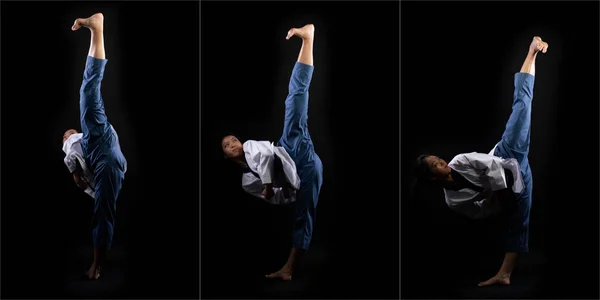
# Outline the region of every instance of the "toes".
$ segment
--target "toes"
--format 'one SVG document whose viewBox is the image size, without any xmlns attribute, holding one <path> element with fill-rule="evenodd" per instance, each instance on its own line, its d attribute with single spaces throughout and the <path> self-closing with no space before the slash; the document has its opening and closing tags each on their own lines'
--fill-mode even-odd
<svg viewBox="0 0 600 300">
<path fill-rule="evenodd" d="M 481 282 L 477 285 L 480 287 L 482 287 L 489 286 L 491 283 L 487 281 L 485 282 Z"/>
<path fill-rule="evenodd" d="M 292 37 L 294 33 L 294 29 L 290 29 L 287 34 L 286 39 L 287 40 L 288 40 Z"/>
<path fill-rule="evenodd" d="M 477 285 L 481 287 L 488 286 L 494 284 L 496 280 L 495 278 L 492 278 L 486 281 L 482 282 L 481 282 Z"/>
</svg>

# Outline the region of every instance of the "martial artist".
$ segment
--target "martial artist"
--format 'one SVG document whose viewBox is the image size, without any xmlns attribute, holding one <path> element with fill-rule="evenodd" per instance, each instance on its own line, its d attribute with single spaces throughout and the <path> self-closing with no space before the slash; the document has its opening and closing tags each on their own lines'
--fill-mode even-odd
<svg viewBox="0 0 600 300">
<path fill-rule="evenodd" d="M 481 219 L 504 211 L 510 215 L 510 225 L 508 229 L 504 261 L 498 273 L 487 281 L 479 283 L 479 287 L 497 284 L 510 285 L 510 278 L 516 262 L 517 254 L 528 252 L 529 219 L 531 205 L 533 180 L 528 158 L 530 139 L 531 108 L 533 96 L 535 69 L 535 60 L 538 52 L 546 53 L 548 44 L 536 35 L 530 44 L 528 53 L 520 71 L 514 75 L 514 90 L 512 111 L 501 139 L 488 154 L 472 152 L 457 155 L 448 163 L 434 155 L 421 155 L 417 160 L 416 173 L 418 180 L 430 180 L 443 188 L 447 205 L 453 210 L 472 219 Z"/>
<path fill-rule="evenodd" d="M 73 129 L 67 130 L 63 136 L 64 150 L 67 155 L 65 161 L 78 186 L 85 190 L 91 188 L 94 200 L 93 227 L 94 261 L 86 274 L 89 279 L 98 279 L 100 275 L 100 268 L 112 243 L 115 222 L 116 204 L 122 185 L 127 166 L 126 160 L 122 153 L 116 132 L 108 120 L 105 111 L 100 89 L 106 63 L 103 35 L 103 23 L 104 17 L 100 12 L 88 18 L 77 18 L 71 28 L 74 32 L 83 26 L 89 29 L 91 34 L 91 40 L 80 92 L 80 120 L 82 133 L 78 135 L 77 131 Z"/>
<path fill-rule="evenodd" d="M 244 171 L 242 182 L 243 189 L 250 194 L 274 204 L 294 203 L 295 218 L 292 232 L 293 238 L 292 248 L 286 263 L 280 270 L 265 276 L 269 278 L 277 278 L 285 280 L 291 280 L 294 269 L 302 254 L 308 249 L 312 236 L 316 215 L 316 208 L 323 179 L 323 168 L 321 160 L 315 151 L 307 125 L 308 113 L 308 91 L 313 71 L 313 41 L 315 28 L 311 23 L 301 28 L 293 28 L 289 30 L 286 39 L 296 36 L 302 38 L 302 45 L 297 61 L 294 66 L 288 88 L 289 92 L 285 102 L 285 116 L 283 134 L 276 145 L 266 141 L 248 140 L 242 144 L 237 137 L 230 135 L 224 137 L 221 142 L 221 146 L 227 158 L 238 164 Z"/>
</svg>

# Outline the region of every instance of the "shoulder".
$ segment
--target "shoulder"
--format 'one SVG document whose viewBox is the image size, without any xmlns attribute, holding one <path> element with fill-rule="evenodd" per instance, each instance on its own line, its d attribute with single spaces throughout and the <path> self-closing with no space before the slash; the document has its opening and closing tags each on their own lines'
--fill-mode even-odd
<svg viewBox="0 0 600 300">
<path fill-rule="evenodd" d="M 255 151 L 264 152 L 262 151 L 267 151 L 272 149 L 272 143 L 268 141 L 247 140 L 247 141 L 243 143 L 243 146 L 244 150 Z"/>
<path fill-rule="evenodd" d="M 460 164 L 464 164 L 462 163 L 468 162 L 470 155 L 471 157 L 472 152 L 470 153 L 462 153 L 455 155 L 449 163 L 449 165 Z"/>
<path fill-rule="evenodd" d="M 462 153 L 455 156 L 452 160 L 453 161 L 460 162 L 476 160 L 488 160 L 493 159 L 496 157 L 495 156 L 484 153 L 474 152 L 468 152 L 466 153 Z"/>
</svg>

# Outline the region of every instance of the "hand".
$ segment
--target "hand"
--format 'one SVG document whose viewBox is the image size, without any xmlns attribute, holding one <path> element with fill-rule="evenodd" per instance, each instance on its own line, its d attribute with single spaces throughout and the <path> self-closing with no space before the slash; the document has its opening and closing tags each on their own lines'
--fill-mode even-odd
<svg viewBox="0 0 600 300">
<path fill-rule="evenodd" d="M 265 198 L 269 200 L 274 196 L 274 192 L 271 184 L 265 184 L 264 187 L 264 189 L 262 193 Z"/>
<path fill-rule="evenodd" d="M 77 186 L 83 190 L 86 190 L 88 187 L 87 183 L 82 179 L 80 173 L 76 171 L 77 172 L 73 172 L 73 178 Z"/>
</svg>

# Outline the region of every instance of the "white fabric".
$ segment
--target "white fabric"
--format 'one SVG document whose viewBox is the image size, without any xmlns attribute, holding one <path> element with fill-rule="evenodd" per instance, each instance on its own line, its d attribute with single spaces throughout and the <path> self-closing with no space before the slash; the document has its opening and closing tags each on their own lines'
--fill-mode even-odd
<svg viewBox="0 0 600 300">
<path fill-rule="evenodd" d="M 494 155 L 494 153 L 498 145 L 498 142 L 494 147 L 488 154 L 489 155 Z"/>
<path fill-rule="evenodd" d="M 466 188 L 457 191 L 444 189 L 445 197 L 447 205 L 452 209 L 468 217 L 475 219 L 480 219 L 499 212 L 500 208 L 497 201 L 493 201 L 496 195 L 494 192 L 507 188 L 506 178 L 504 168 L 511 170 L 514 180 L 512 191 L 519 194 L 523 188 L 523 179 L 520 171 L 520 167 L 516 159 L 505 159 L 488 154 L 472 152 L 456 155 L 447 166 L 453 169 L 475 185 L 484 188 L 482 193 Z"/>
<path fill-rule="evenodd" d="M 274 155 L 277 155 L 281 161 L 286 178 L 295 190 L 299 190 L 300 186 L 300 179 L 297 172 L 295 163 L 283 147 L 274 146 L 272 142 L 249 140 L 243 144 L 243 148 L 248 166 L 252 171 L 258 174 L 260 178 L 258 178 L 251 173 L 245 173 L 242 177 L 242 186 L 244 190 L 250 194 L 273 204 L 286 204 L 296 201 L 296 191 L 290 191 L 290 197 L 286 199 L 282 188 L 273 188 L 275 195 L 268 201 L 262 194 L 264 188 L 264 184 L 272 183 L 272 179 L 274 171 Z"/>
<path fill-rule="evenodd" d="M 68 169 L 70 173 L 75 172 L 76 168 L 77 161 L 78 161 L 83 170 L 82 176 L 89 184 L 88 188 L 84 192 L 95 199 L 93 190 L 92 190 L 95 186 L 93 179 L 93 175 L 86 164 L 81 145 L 82 133 L 78 133 L 76 134 L 71 134 L 68 139 L 64 142 L 62 150 L 65 154 L 64 162 Z"/>
<path fill-rule="evenodd" d="M 93 173 L 88 167 L 85 161 L 81 144 L 81 140 L 83 136 L 83 133 L 78 133 L 74 134 L 71 134 L 68 139 L 64 142 L 62 150 L 65 154 L 64 163 L 72 174 L 76 169 L 76 161 L 78 161 L 81 166 L 83 170 L 83 177 L 89 184 L 88 188 L 84 192 L 93 198 L 95 198 L 94 192 L 95 184 L 93 180 Z M 113 126 L 111 124 L 111 129 L 115 135 L 117 142 L 118 147 L 120 148 L 120 145 L 117 133 Z M 124 172 L 128 171 L 127 170 L 127 164 L 125 161 Z"/>
</svg>

